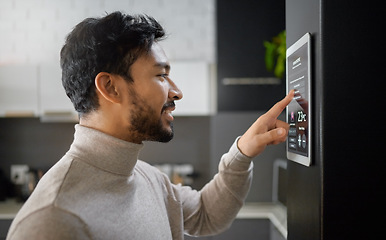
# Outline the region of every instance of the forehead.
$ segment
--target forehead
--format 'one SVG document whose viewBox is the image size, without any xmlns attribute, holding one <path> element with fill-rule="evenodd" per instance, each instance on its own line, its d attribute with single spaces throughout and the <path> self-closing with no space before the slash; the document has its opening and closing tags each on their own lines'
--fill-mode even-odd
<svg viewBox="0 0 386 240">
<path fill-rule="evenodd" d="M 160 62 L 167 62 L 168 60 L 168 59 L 163 49 L 159 43 L 155 42 L 152 45 L 149 53 L 154 57 L 155 61 Z"/>
<path fill-rule="evenodd" d="M 162 71 L 169 70 L 170 64 L 166 55 L 163 49 L 159 44 L 155 42 L 152 45 L 150 49 L 147 53 L 141 55 L 133 64 L 130 68 L 130 74 L 134 81 L 138 78 L 144 77 L 148 75 L 153 75 Z"/>
<path fill-rule="evenodd" d="M 145 61 L 147 62 L 155 67 L 164 67 L 165 65 L 169 65 L 169 62 L 167 57 L 163 49 L 159 43 L 155 42 L 154 42 L 151 47 L 149 52 L 140 57 Z"/>
</svg>

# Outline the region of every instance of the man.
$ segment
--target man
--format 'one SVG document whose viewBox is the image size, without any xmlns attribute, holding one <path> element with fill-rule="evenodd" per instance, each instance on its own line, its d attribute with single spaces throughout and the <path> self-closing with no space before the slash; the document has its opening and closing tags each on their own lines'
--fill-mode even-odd
<svg viewBox="0 0 386 240">
<path fill-rule="evenodd" d="M 237 139 L 228 152 L 222 156 L 219 166 L 219 173 L 199 192 L 188 187 L 172 184 L 166 176 L 153 167 L 137 159 L 144 141 L 168 142 L 173 138 L 172 113 L 176 101 L 182 98 L 182 92 L 171 79 L 172 71 L 168 60 L 159 42 L 164 36 L 163 28 L 152 18 L 147 16 L 131 16 L 116 12 L 102 18 L 89 18 L 77 25 L 67 38 L 61 53 L 62 81 L 67 94 L 79 113 L 80 121 L 75 127 L 74 141 L 65 156 L 46 173 L 11 225 L 7 239 L 139 239 L 143 240 L 162 239 L 183 239 L 185 234 L 198 236 L 216 234 L 229 227 L 243 203 L 250 187 L 253 166 L 251 158 L 261 153 L 267 145 L 285 141 L 289 125 L 276 119 L 293 97 L 293 91 L 253 124 L 244 135 Z"/>
</svg>

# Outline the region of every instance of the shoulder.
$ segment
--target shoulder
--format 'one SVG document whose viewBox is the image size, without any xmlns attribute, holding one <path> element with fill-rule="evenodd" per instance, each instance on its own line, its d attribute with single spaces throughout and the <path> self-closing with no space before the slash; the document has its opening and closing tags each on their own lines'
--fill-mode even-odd
<svg viewBox="0 0 386 240">
<path fill-rule="evenodd" d="M 61 207 L 56 205 L 56 200 L 57 200 L 62 188 L 73 160 L 71 157 L 65 156 L 52 167 L 41 179 L 31 195 L 20 210 L 13 221 L 8 235 L 12 237 L 8 239 L 78 239 L 74 237 L 65 237 L 71 233 L 78 234 L 76 229 L 83 229 L 82 220 L 77 216 Z"/>
<path fill-rule="evenodd" d="M 8 239 L 91 239 L 91 237 L 86 224 L 80 217 L 70 212 L 60 208 L 51 205 L 33 212 L 26 216 L 22 219 L 13 223 L 8 234 Z"/>
<path fill-rule="evenodd" d="M 24 219 L 29 215 L 34 212 L 38 212 L 42 209 L 46 209 L 48 207 L 53 205 L 59 194 L 62 184 L 66 177 L 68 170 L 71 161 L 65 161 L 62 159 L 51 168 L 39 181 L 36 187 L 23 206 L 17 214 L 15 220 Z"/>
</svg>

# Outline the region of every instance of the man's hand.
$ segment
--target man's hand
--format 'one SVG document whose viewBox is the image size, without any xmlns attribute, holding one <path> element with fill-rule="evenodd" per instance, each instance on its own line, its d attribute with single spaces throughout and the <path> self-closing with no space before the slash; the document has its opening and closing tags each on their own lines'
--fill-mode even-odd
<svg viewBox="0 0 386 240">
<path fill-rule="evenodd" d="M 290 103 L 294 96 L 294 92 L 292 89 L 287 96 L 279 102 L 274 105 L 270 110 L 263 115 L 258 118 L 253 124 L 244 134 L 238 141 L 238 147 L 241 152 L 245 155 L 250 157 L 254 157 L 258 155 L 263 152 L 267 145 L 276 144 L 283 142 L 286 140 L 287 133 L 289 129 L 289 125 L 285 122 L 277 120 L 278 117 L 288 104 Z"/>
</svg>

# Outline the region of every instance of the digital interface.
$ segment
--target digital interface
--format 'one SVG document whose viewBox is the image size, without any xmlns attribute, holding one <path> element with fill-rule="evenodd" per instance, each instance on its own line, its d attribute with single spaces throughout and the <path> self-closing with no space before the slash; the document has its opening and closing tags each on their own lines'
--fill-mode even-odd
<svg viewBox="0 0 386 240">
<path fill-rule="evenodd" d="M 287 64 L 286 68 L 287 74 L 287 92 L 293 89 L 295 90 L 295 97 L 287 107 L 287 122 L 290 126 L 287 141 L 287 158 L 304 165 L 309 166 L 311 162 L 311 130 L 310 123 L 311 115 L 310 102 L 311 98 L 310 96 L 311 92 L 310 77 L 311 77 L 310 70 L 310 35 L 307 33 L 287 50 Z"/>
</svg>

